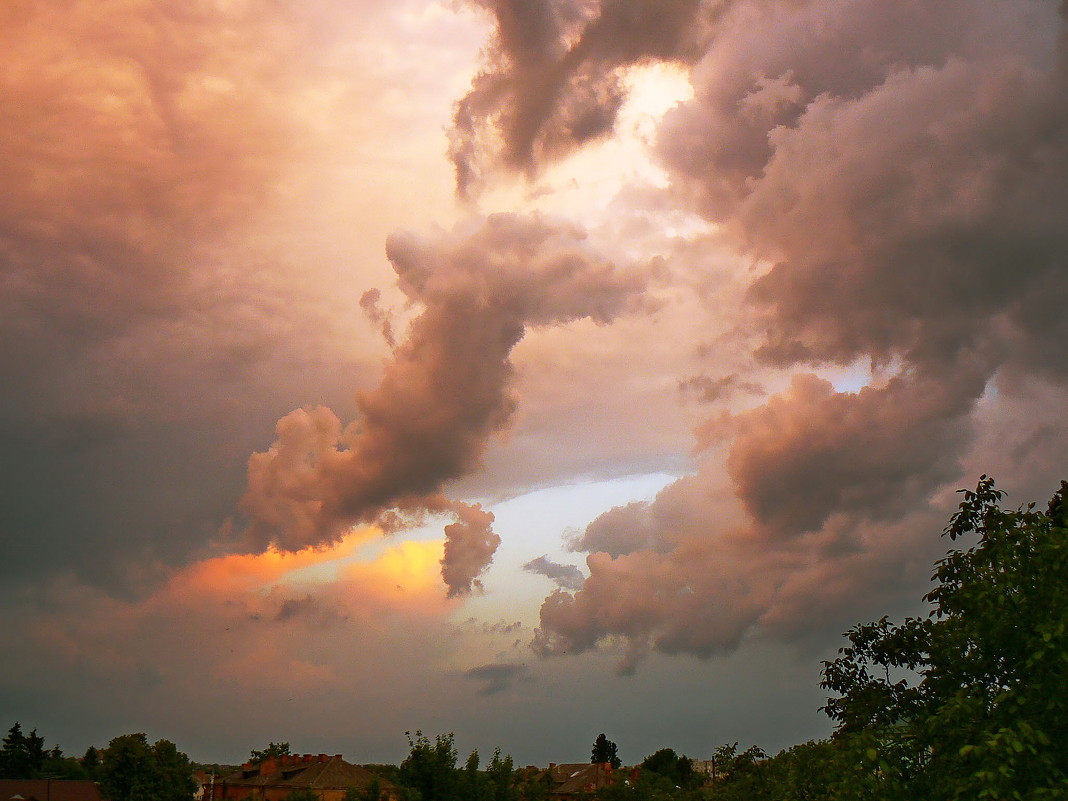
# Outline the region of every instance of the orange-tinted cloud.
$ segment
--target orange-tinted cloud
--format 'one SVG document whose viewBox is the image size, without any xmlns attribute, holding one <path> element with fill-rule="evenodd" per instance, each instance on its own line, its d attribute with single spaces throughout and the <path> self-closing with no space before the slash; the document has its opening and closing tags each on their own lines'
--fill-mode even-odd
<svg viewBox="0 0 1068 801">
<path fill-rule="evenodd" d="M 536 216 L 496 215 L 475 228 L 429 239 L 398 233 L 391 238 L 386 249 L 405 295 L 425 309 L 413 322 L 407 339 L 396 348 L 377 389 L 357 395 L 360 418 L 346 427 L 329 408 L 295 411 L 277 423 L 278 439 L 271 449 L 249 459 L 249 486 L 241 504 L 252 520 L 247 534 L 253 546 L 295 549 L 336 540 L 348 526 L 379 519 L 390 510 L 454 511 L 460 522 L 448 528 L 443 574 L 452 594 L 469 591 L 490 560 L 499 540 L 489 529 L 485 513 L 440 497 L 441 486 L 478 468 L 489 437 L 506 426 L 516 404 L 509 388 L 514 376 L 509 354 L 529 327 L 557 325 L 585 317 L 606 324 L 618 315 L 641 307 L 642 275 L 624 271 L 594 252 L 579 228 Z"/>
</svg>

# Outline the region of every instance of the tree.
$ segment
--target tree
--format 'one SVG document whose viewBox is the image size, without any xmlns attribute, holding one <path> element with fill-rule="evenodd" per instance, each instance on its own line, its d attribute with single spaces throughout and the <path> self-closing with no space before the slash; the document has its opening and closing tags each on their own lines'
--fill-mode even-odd
<svg viewBox="0 0 1068 801">
<path fill-rule="evenodd" d="M 509 755 L 502 757 L 500 747 L 496 748 L 486 769 L 486 774 L 489 787 L 489 798 L 493 801 L 516 801 L 517 795 L 515 784 L 515 774 L 512 757 Z"/>
<path fill-rule="evenodd" d="M 29 779 L 38 778 L 47 756 L 44 747 L 44 738 L 37 735 L 36 729 L 32 730 L 29 735 L 23 735 L 20 723 L 16 721 L 5 738 L 0 753 L 0 778 L 11 779 Z"/>
<path fill-rule="evenodd" d="M 276 743 L 272 741 L 262 750 L 251 750 L 249 761 L 254 764 L 259 763 L 267 759 L 278 758 L 282 756 L 287 756 L 291 754 L 289 742 L 280 742 Z"/>
<path fill-rule="evenodd" d="M 112 739 L 104 753 L 104 759 L 98 774 L 103 795 L 113 801 L 186 801 L 192 798 L 196 785 L 192 778 L 192 769 L 188 757 L 167 740 L 161 740 L 150 746 L 144 733 L 125 735 Z"/>
<path fill-rule="evenodd" d="M 1068 482 L 1063 482 L 1043 514 L 1033 504 L 1010 511 L 999 507 L 1004 494 L 984 475 L 974 491 L 964 491 L 964 498 L 943 534 L 953 541 L 975 534 L 977 543 L 966 550 L 957 547 L 935 565 L 934 588 L 923 598 L 934 607 L 928 616 L 893 625 L 886 618 L 848 631 L 849 645 L 824 666 L 822 686 L 836 694 L 824 708 L 835 722 L 838 747 L 854 754 L 853 770 L 840 777 L 843 797 L 910 799 L 1017 799 L 1024 801 L 1060 797 L 1068 777 L 1068 619 Z"/>
<path fill-rule="evenodd" d="M 692 788 L 700 780 L 694 770 L 692 760 L 685 756 L 680 756 L 672 748 L 662 748 L 645 758 L 640 765 L 642 774 L 651 773 L 664 777 L 673 786 L 684 789 Z"/>
<path fill-rule="evenodd" d="M 100 752 L 94 746 L 89 746 L 82 758 L 82 765 L 86 772 L 88 779 L 96 780 L 100 764 Z"/>
<path fill-rule="evenodd" d="M 313 790 L 306 788 L 290 792 L 286 797 L 286 801 L 320 801 L 319 797 Z"/>
<path fill-rule="evenodd" d="M 591 758 L 591 763 L 610 763 L 613 768 L 617 768 L 621 765 L 621 761 L 617 753 L 617 747 L 615 743 L 607 739 L 605 734 L 601 732 L 596 739 L 592 749 Z"/>
<path fill-rule="evenodd" d="M 437 735 L 433 743 L 420 731 L 416 731 L 414 739 L 410 733 L 406 732 L 411 752 L 401 765 L 398 777 L 401 785 L 417 792 L 420 801 L 451 801 L 455 798 L 457 781 L 456 772 L 457 753 L 453 733 Z"/>
</svg>

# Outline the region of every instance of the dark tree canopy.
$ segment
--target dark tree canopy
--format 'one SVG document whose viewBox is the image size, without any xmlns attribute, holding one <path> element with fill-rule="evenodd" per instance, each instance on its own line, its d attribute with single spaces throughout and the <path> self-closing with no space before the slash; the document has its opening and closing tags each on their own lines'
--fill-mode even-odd
<svg viewBox="0 0 1068 801">
<path fill-rule="evenodd" d="M 663 748 L 646 757 L 640 765 L 642 772 L 656 774 L 667 780 L 671 785 L 681 788 L 687 788 L 693 786 L 697 777 L 694 772 L 692 760 L 688 757 L 679 755 L 671 748 Z"/>
<path fill-rule="evenodd" d="M 452 733 L 437 735 L 432 743 L 421 731 L 416 731 L 414 738 L 407 732 L 410 751 L 408 756 L 401 764 L 399 774 L 401 784 L 416 791 L 419 801 L 451 801 L 455 798 L 458 782 L 458 772 L 456 767 L 458 756 Z"/>
<path fill-rule="evenodd" d="M 28 779 L 37 777 L 45 761 L 44 738 L 37 735 L 36 729 L 32 730 L 29 735 L 23 734 L 20 722 L 16 721 L 3 741 L 3 745 L 0 751 L 0 778 L 13 779 Z"/>
<path fill-rule="evenodd" d="M 167 740 L 160 740 L 150 746 L 144 733 L 125 735 L 112 739 L 105 751 L 99 775 L 102 794 L 111 801 L 190 801 L 196 788 L 192 776 L 192 766 L 186 754 L 179 752 L 174 744 Z"/>
<path fill-rule="evenodd" d="M 1041 799 L 1059 797 L 1068 782 L 1068 485 L 1065 481 L 1042 513 L 1032 505 L 1008 511 L 999 505 L 1004 494 L 984 475 L 974 491 L 968 491 L 943 534 L 954 541 L 975 537 L 972 547 L 954 550 L 936 564 L 933 588 L 924 598 L 934 607 L 928 617 L 907 619 L 897 626 L 884 619 L 852 629 L 838 658 L 825 664 L 822 686 L 834 693 L 825 709 L 837 725 L 837 746 L 855 751 L 855 773 L 843 780 L 872 799 Z"/>
<path fill-rule="evenodd" d="M 596 739 L 592 749 L 591 758 L 591 763 L 610 763 L 614 769 L 621 765 L 621 761 L 618 756 L 616 744 L 608 739 L 604 733 L 600 733 Z"/>
<path fill-rule="evenodd" d="M 283 757 L 291 754 L 289 742 L 275 742 L 271 741 L 263 750 L 251 750 L 249 762 L 258 763 L 267 759 Z"/>
</svg>

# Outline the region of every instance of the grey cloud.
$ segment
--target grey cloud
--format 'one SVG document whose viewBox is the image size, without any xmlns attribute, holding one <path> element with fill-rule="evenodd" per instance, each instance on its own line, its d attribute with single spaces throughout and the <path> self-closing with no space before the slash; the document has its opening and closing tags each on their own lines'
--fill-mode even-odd
<svg viewBox="0 0 1068 801">
<path fill-rule="evenodd" d="M 934 378 L 895 377 L 884 387 L 865 387 L 857 393 L 836 393 L 828 382 L 811 375 L 797 375 L 787 392 L 773 397 L 764 405 L 739 416 L 726 467 L 746 508 L 753 518 L 781 535 L 791 536 L 820 529 L 834 513 L 851 513 L 874 519 L 893 519 L 925 504 L 933 489 L 961 475 L 960 458 L 972 434 L 967 415 L 984 388 L 983 374 L 959 374 Z"/>
<path fill-rule="evenodd" d="M 19 577 L 69 569 L 98 584 L 130 592 L 144 587 L 211 541 L 227 514 L 225 496 L 240 493 L 241 452 L 255 446 L 250 431 L 278 416 L 261 396 L 262 366 L 267 354 L 284 353 L 316 322 L 297 301 L 267 290 L 269 263 L 254 271 L 234 270 L 234 263 L 255 262 L 234 234 L 273 201 L 273 187 L 290 164 L 303 126 L 285 106 L 292 51 L 297 43 L 281 9 L 257 13 L 219 4 L 179 8 L 175 3 L 115 7 L 102 16 L 94 3 L 78 0 L 61 4 L 26 4 L 6 11 L 0 36 L 9 68 L 0 77 L 0 160 L 4 189 L 0 202 L 0 444 L 0 478 L 8 488 L 0 505 L 0 536 L 6 547 L 0 571 Z"/>
<path fill-rule="evenodd" d="M 492 695 L 508 689 L 517 681 L 527 678 L 529 670 L 525 665 L 505 664 L 489 664 L 469 669 L 463 673 L 464 677 L 482 683 L 480 694 L 487 695 Z"/>
<path fill-rule="evenodd" d="M 1062 299 L 1068 238 L 1059 222 L 1068 203 L 1065 182 L 1068 116 L 1061 101 L 1065 84 L 1056 4 L 1037 1 L 1006 6 L 996 3 L 911 3 L 892 12 L 875 2 L 811 3 L 791 13 L 729 18 L 728 29 L 694 70 L 697 97 L 670 115 L 660 135 L 660 150 L 679 184 L 693 191 L 706 215 L 726 225 L 741 246 L 774 265 L 751 289 L 750 300 L 768 311 L 769 336 L 761 355 L 780 366 L 804 360 L 846 363 L 858 357 L 950 364 L 970 349 L 979 349 L 995 360 L 1046 352 L 1048 369 L 1058 369 L 1053 341 L 1064 342 L 1058 325 L 1034 325 L 1034 316 L 1051 321 L 1039 297 Z M 803 27 L 815 35 L 794 36 Z"/>
<path fill-rule="evenodd" d="M 544 163 L 612 130 L 625 96 L 619 69 L 646 59 L 686 60 L 700 53 L 698 43 L 700 0 L 584 0 L 521 2 L 510 0 L 479 0 L 476 4 L 491 12 L 495 23 L 495 37 L 486 67 L 475 79 L 470 93 L 457 104 L 450 151 L 456 169 L 458 193 L 463 197 L 477 195 L 486 174 L 501 168 L 531 173 Z"/>
<path fill-rule="evenodd" d="M 545 600 L 535 647 L 544 655 L 582 651 L 616 637 L 628 643 L 626 670 L 648 649 L 710 656 L 753 636 L 796 637 L 877 598 L 892 600 L 927 560 L 941 524 L 928 502 L 963 477 L 984 406 L 1015 403 L 987 389 L 1009 376 L 1041 374 L 1063 387 L 1068 361 L 1063 310 L 1068 293 L 1068 116 L 1068 39 L 1056 3 L 1039 0 L 1009 5 L 995 2 L 905 3 L 892 9 L 875 1 L 787 3 L 735 2 L 723 14 L 707 51 L 692 71 L 696 97 L 667 115 L 657 142 L 677 191 L 748 254 L 770 265 L 747 293 L 754 321 L 766 331 L 756 356 L 776 367 L 869 361 L 884 377 L 856 393 L 840 392 L 816 376 L 797 376 L 788 390 L 716 427 L 731 431 L 726 484 L 707 467 L 663 491 L 654 502 L 617 508 L 591 524 L 577 545 L 589 551 L 589 577 L 580 592 L 556 592 Z M 740 508 L 723 520 L 718 492 L 732 493 Z"/>
<path fill-rule="evenodd" d="M 577 590 L 581 588 L 585 578 L 580 569 L 572 565 L 563 565 L 550 560 L 546 554 L 522 565 L 525 571 L 544 576 L 555 582 L 558 587 L 567 590 Z"/>
</svg>

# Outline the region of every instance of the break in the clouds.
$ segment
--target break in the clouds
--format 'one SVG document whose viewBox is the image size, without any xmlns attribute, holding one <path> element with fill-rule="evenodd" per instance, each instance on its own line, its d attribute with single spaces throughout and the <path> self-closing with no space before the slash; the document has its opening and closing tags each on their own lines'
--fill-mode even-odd
<svg viewBox="0 0 1068 801">
<path fill-rule="evenodd" d="M 904 520 L 920 521 L 929 498 L 952 482 L 967 483 L 962 463 L 973 442 L 976 407 L 997 377 L 1031 371 L 1064 382 L 1068 287 L 1068 115 L 1064 21 L 1054 2 L 913 2 L 895 5 L 858 2 L 737 3 L 718 21 L 715 38 L 691 72 L 696 96 L 667 115 L 657 144 L 678 191 L 744 251 L 767 265 L 747 294 L 756 322 L 765 332 L 755 357 L 778 368 L 871 362 L 876 379 L 858 391 L 837 391 L 826 380 L 803 374 L 761 406 L 709 426 L 725 443 L 728 487 L 746 515 L 727 524 L 718 516 L 712 470 L 684 479 L 652 502 L 606 512 L 577 542 L 589 555 L 590 578 L 576 594 L 557 592 L 545 601 L 537 647 L 544 653 L 582 651 L 613 635 L 630 641 L 627 668 L 647 649 L 704 655 L 734 648 L 749 634 L 788 635 L 810 624 L 796 612 L 858 602 L 888 575 L 898 576 L 916 552 L 900 548 Z"/>
<path fill-rule="evenodd" d="M 625 271 L 592 250 L 580 228 L 541 216 L 493 215 L 473 228 L 427 238 L 408 233 L 393 234 L 386 249 L 404 295 L 424 308 L 412 323 L 406 340 L 395 349 L 377 388 L 357 395 L 358 419 L 345 427 L 330 409 L 297 410 L 278 422 L 276 444 L 249 460 L 249 485 L 241 505 L 251 519 L 247 534 L 253 546 L 294 550 L 335 541 L 354 524 L 379 520 L 391 526 L 398 513 L 455 512 L 459 520 L 448 528 L 443 574 L 451 593 L 468 591 L 491 560 L 500 538 L 490 530 L 492 514 L 442 497 L 442 484 L 477 469 L 490 436 L 506 427 L 517 403 L 510 390 L 514 371 L 509 355 L 529 327 L 558 325 L 585 317 L 602 324 L 629 310 L 640 308 L 644 279 L 638 270 Z"/>
</svg>

